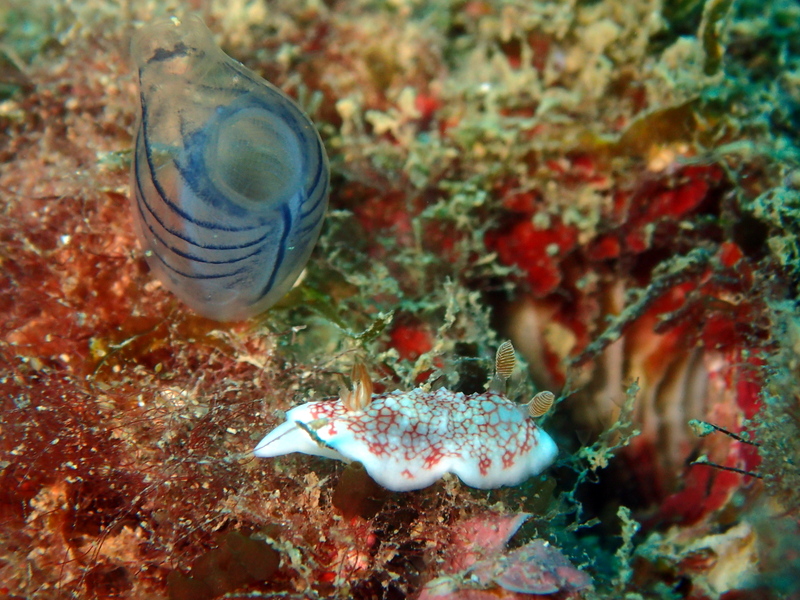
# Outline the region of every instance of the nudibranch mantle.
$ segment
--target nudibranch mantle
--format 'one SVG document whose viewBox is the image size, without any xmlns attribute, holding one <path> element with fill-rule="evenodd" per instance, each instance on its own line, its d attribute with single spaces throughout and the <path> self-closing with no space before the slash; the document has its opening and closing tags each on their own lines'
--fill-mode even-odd
<svg viewBox="0 0 800 600">
<path fill-rule="evenodd" d="M 359 461 L 375 481 L 389 490 L 406 491 L 423 488 L 432 484 L 447 472 L 455 473 L 467 486 L 484 489 L 517 485 L 529 477 L 540 473 L 556 459 L 557 447 L 551 437 L 537 426 L 527 414 L 526 408 L 493 391 L 471 395 L 440 389 L 431 392 L 418 388 L 411 391 L 374 394 L 364 409 L 348 408 L 342 398 L 328 399 L 304 404 L 287 411 L 286 420 L 260 441 L 253 453 L 259 457 L 272 457 L 297 452 L 337 459 Z"/>
</svg>

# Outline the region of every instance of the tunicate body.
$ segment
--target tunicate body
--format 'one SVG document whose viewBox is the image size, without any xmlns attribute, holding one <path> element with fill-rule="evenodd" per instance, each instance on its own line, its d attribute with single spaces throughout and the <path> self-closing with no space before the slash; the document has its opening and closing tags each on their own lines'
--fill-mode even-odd
<svg viewBox="0 0 800 600">
<path fill-rule="evenodd" d="M 217 320 L 226 321 L 250 317 L 273 305 L 288 291 L 303 269 L 318 238 L 327 206 L 329 169 L 324 146 L 311 120 L 287 95 L 218 49 L 204 22 L 194 16 L 157 21 L 140 29 L 132 41 L 132 55 L 138 69 L 140 104 L 132 169 L 132 204 L 136 231 L 150 266 L 163 284 L 196 312 Z"/>
</svg>

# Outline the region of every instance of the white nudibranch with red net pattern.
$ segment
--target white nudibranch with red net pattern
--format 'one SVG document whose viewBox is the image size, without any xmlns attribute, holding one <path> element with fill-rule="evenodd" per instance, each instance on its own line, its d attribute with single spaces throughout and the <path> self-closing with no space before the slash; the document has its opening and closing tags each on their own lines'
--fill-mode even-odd
<svg viewBox="0 0 800 600">
<path fill-rule="evenodd" d="M 372 384 L 363 366 L 354 368 L 353 389 L 342 388 L 339 397 L 304 404 L 287 411 L 286 422 L 277 427 L 259 442 L 254 451 L 256 457 L 273 457 L 296 452 L 348 461 L 359 461 L 375 481 L 389 490 L 406 491 L 428 487 L 448 472 L 458 476 L 468 486 L 485 489 L 517 485 L 532 476 L 540 473 L 554 462 L 558 451 L 553 439 L 537 426 L 530 414 L 529 406 L 517 404 L 496 391 L 468 395 L 443 389 L 428 391 L 418 388 L 408 392 L 372 393 Z M 503 345 L 498 353 L 496 378 L 504 381 L 511 372 L 508 346 Z"/>
<path fill-rule="evenodd" d="M 132 173 L 131 200 L 137 234 L 151 268 L 165 286 L 200 315 L 223 321 L 250 317 L 273 305 L 289 290 L 305 266 L 318 237 L 327 207 L 329 180 L 328 160 L 322 141 L 309 117 L 284 93 L 218 49 L 209 30 L 196 15 L 182 19 L 166 19 L 143 26 L 134 37 L 131 50 L 138 72 L 140 99 Z"/>
</svg>

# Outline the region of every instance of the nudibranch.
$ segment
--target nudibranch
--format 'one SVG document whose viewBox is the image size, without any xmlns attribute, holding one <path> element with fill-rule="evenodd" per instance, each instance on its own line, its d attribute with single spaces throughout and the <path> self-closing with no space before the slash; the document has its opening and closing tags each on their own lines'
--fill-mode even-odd
<svg viewBox="0 0 800 600">
<path fill-rule="evenodd" d="M 342 387 L 339 397 L 305 403 L 286 412 L 286 422 L 278 426 L 259 442 L 254 451 L 256 457 L 273 457 L 296 452 L 348 461 L 359 461 L 375 481 L 389 490 L 405 491 L 423 488 L 432 484 L 448 472 L 456 474 L 467 486 L 485 489 L 516 485 L 549 467 L 557 456 L 557 447 L 551 437 L 535 424 L 533 417 L 541 408 L 517 404 L 498 391 L 469 395 L 444 389 L 429 391 L 418 388 L 408 392 L 372 393 L 372 385 L 364 367 L 359 364 L 354 370 L 352 390 Z M 507 341 L 497 353 L 495 380 L 503 383 L 513 368 L 513 349 Z"/>
<path fill-rule="evenodd" d="M 140 98 L 132 171 L 131 200 L 137 234 L 151 268 L 164 285 L 190 307 L 204 316 L 223 321 L 249 317 L 273 305 L 289 290 L 305 266 L 318 237 L 327 207 L 329 180 L 328 160 L 322 141 L 309 117 L 286 95 L 216 47 L 211 33 L 197 16 L 160 20 L 141 28 L 133 38 L 131 52 L 138 71 Z"/>
</svg>

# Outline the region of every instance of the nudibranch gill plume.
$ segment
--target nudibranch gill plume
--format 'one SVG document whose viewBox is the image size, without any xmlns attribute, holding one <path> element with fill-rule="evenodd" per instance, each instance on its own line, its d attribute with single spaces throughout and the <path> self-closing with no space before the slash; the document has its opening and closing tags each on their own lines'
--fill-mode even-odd
<svg viewBox="0 0 800 600">
<path fill-rule="evenodd" d="M 359 461 L 375 481 L 391 491 L 408 491 L 428 487 L 448 472 L 456 474 L 467 486 L 484 489 L 516 485 L 549 467 L 557 457 L 557 447 L 551 437 L 537 426 L 532 417 L 542 410 L 513 402 L 497 391 L 468 395 L 443 389 L 428 391 L 419 388 L 406 392 L 372 393 L 372 385 L 362 365 L 354 368 L 354 387 L 349 390 L 343 387 L 339 397 L 306 403 L 287 411 L 286 422 L 277 427 L 259 442 L 254 451 L 256 457 L 273 457 L 296 452 L 348 461 Z M 505 380 L 510 373 L 508 350 L 511 344 L 507 342 L 498 351 L 496 379 Z"/>
</svg>

